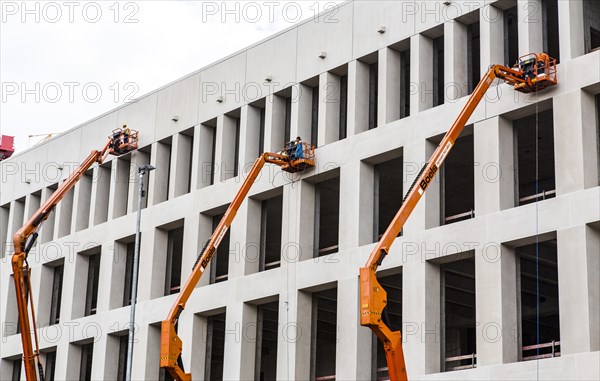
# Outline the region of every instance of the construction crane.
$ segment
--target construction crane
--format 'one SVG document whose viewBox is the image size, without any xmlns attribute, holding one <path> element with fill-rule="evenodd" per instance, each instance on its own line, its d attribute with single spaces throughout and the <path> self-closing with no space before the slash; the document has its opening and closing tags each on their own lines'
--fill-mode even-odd
<svg viewBox="0 0 600 381">
<path fill-rule="evenodd" d="M 303 171 L 314 166 L 314 146 L 296 141 L 296 143 L 290 142 L 286 148 L 279 153 L 263 153 L 255 162 L 227 210 L 210 238 L 205 245 L 197 259 L 190 276 L 181 290 L 166 320 L 162 321 L 161 328 L 161 341 L 160 366 L 164 369 L 177 381 L 189 381 L 193 376 L 189 373 L 185 373 L 181 357 L 182 349 L 182 341 L 177 332 L 177 324 L 179 317 L 183 310 L 197 283 L 205 271 L 235 217 L 238 210 L 263 167 L 267 163 L 278 165 L 284 171 L 294 173 Z"/>
<path fill-rule="evenodd" d="M 138 131 L 132 131 L 126 135 L 124 130 L 116 129 L 112 133 L 104 147 L 100 150 L 93 150 L 77 169 L 64 181 L 48 199 L 13 236 L 14 253 L 11 260 L 14 278 L 19 323 L 21 328 L 21 334 L 23 349 L 23 358 L 27 381 L 33 381 L 38 380 L 38 371 L 40 381 L 45 380 L 42 364 L 41 365 L 34 305 L 27 300 L 33 300 L 31 293 L 30 268 L 27 261 L 28 255 L 36 240 L 43 223 L 64 197 L 76 184 L 89 168 L 95 163 L 102 164 L 109 155 L 118 156 L 137 149 Z M 33 331 L 33 343 L 31 334 Z M 35 342 L 35 349 L 32 347 Z"/>
<path fill-rule="evenodd" d="M 513 86 L 514 90 L 524 93 L 536 92 L 557 84 L 556 69 L 556 61 L 544 53 L 536 54 L 532 53 L 520 58 L 512 68 L 499 65 L 491 66 L 472 93 L 459 115 L 415 180 L 408 191 L 398 212 L 371 253 L 364 267 L 360 268 L 360 325 L 370 327 L 384 346 L 390 381 L 407 381 L 407 372 L 401 342 L 401 331 L 391 331 L 385 312 L 387 301 L 387 293 L 378 281 L 376 271 L 390 250 L 391 246 L 424 193 L 444 162 L 468 120 L 494 80 L 501 79 Z"/>
<path fill-rule="evenodd" d="M 28 148 L 31 144 L 31 139 L 34 138 L 42 137 L 44 138 L 40 141 L 36 143 L 36 145 L 39 144 L 43 143 L 47 141 L 53 137 L 55 135 L 61 134 L 58 132 L 50 132 L 52 133 L 38 134 L 32 134 L 28 135 Z"/>
</svg>

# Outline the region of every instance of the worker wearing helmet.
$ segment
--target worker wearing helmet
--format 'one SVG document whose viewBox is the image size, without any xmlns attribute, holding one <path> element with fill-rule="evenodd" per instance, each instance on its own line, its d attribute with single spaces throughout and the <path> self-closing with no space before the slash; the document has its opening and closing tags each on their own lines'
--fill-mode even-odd
<svg viewBox="0 0 600 381">
<path fill-rule="evenodd" d="M 129 137 L 131 132 L 129 128 L 125 123 L 122 128 L 123 132 L 123 143 L 128 144 L 129 142 Z"/>
<path fill-rule="evenodd" d="M 294 160 L 302 159 L 303 157 L 303 145 L 301 137 L 298 136 L 295 141 L 293 141 L 291 158 Z"/>
</svg>

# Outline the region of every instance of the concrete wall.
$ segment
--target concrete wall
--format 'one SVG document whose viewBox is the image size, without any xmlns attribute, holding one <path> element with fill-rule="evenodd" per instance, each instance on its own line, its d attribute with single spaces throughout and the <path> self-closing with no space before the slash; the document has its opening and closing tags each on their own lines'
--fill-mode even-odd
<svg viewBox="0 0 600 381">
<path fill-rule="evenodd" d="M 212 138 L 216 133 L 216 163 L 232 163 L 231 129 L 225 114 L 240 113 L 241 174 L 254 159 L 258 121 L 252 102 L 266 98 L 265 148 L 276 149 L 283 128 L 274 93 L 316 77 L 321 90 L 317 168 L 293 177 L 267 166 L 249 194 L 257 200 L 276 187 L 283 193 L 282 267 L 259 273 L 244 249 L 260 216 L 244 201 L 231 232 L 229 280 L 209 285 L 205 276 L 191 298 L 178 326 L 184 341 L 184 364 L 203 378 L 206 316 L 226 311 L 225 376 L 228 380 L 253 378 L 253 344 L 244 334 L 256 317 L 248 305 L 279 298 L 279 330 L 277 374 L 279 379 L 307 378 L 310 361 L 310 293 L 338 284 L 338 334 L 336 374 L 339 379 L 370 379 L 372 334 L 358 324 L 358 270 L 371 252 L 373 173 L 368 164 L 376 156 L 402 148 L 406 190 L 435 146 L 427 139 L 445 133 L 466 101 L 464 96 L 434 108 L 424 93 L 411 92 L 411 116 L 399 120 L 397 97 L 398 46 L 411 49 L 411 82 L 431 85 L 431 46 L 427 31 L 444 23 L 444 30 L 453 32 L 452 19 L 480 9 L 482 68 L 502 57 L 501 23 L 487 14 L 498 15 L 510 1 L 453 1 L 449 7 L 433 1 L 355 1 L 342 4 L 335 12 L 304 22 L 141 98 L 1 163 L 1 233 L 9 237 L 51 192 L 91 150 L 101 147 L 110 131 L 124 123 L 140 131 L 140 152 L 92 169 L 91 189 L 84 182 L 76 188 L 71 201 L 60 205 L 52 219 L 53 230 L 30 254 L 34 296 L 39 305 L 51 284 L 47 266 L 62 260 L 65 264 L 61 324 L 45 327 L 47 318 L 39 315 L 41 348 L 57 348 L 56 380 L 79 374 L 78 343 L 95 337 L 93 375 L 97 379 L 114 377 L 114 336 L 128 327 L 129 308 L 121 306 L 123 270 L 119 263 L 123 239 L 135 234 L 135 171 L 130 164 L 150 163 L 160 168 L 148 177 L 148 206 L 143 210 L 137 340 L 134 361 L 134 379 L 157 379 L 159 332 L 155 324 L 164 319 L 176 296 L 163 297 L 166 242 L 164 231 L 171 224 L 185 221 L 182 279 L 186 279 L 201 247 L 210 234 L 210 216 L 232 200 L 243 178 L 217 173 L 212 187 L 206 181 L 206 163 L 211 160 Z M 539 361 L 540 377 L 563 379 L 600 379 L 598 364 L 598 243 L 600 214 L 597 135 L 592 96 L 600 92 L 600 51 L 583 55 L 583 34 L 577 35 L 578 1 L 560 13 L 561 54 L 560 85 L 529 97 L 512 91 L 505 83 L 490 91 L 469 121 L 474 130 L 475 174 L 475 219 L 439 227 L 439 186 L 432 185 L 383 264 L 383 270 L 402 267 L 405 352 L 410 377 L 417 379 L 530 379 L 536 375 L 536 363 L 518 363 L 518 342 L 511 334 L 492 340 L 485 329 L 488 322 L 509 333 L 516 323 L 515 266 L 510 243 L 543 234 L 556 234 L 558 246 L 562 357 Z M 477 307 L 477 369 L 441 374 L 439 260 L 454 253 L 475 250 Z M 514 161 L 511 119 L 549 101 L 554 109 L 556 197 L 533 205 L 514 207 Z M 314 184 L 336 172 L 340 174 L 340 252 L 312 260 L 314 205 Z M 3 323 L 0 379 L 10 378 L 10 360 L 21 354 L 21 337 L 17 336 L 8 255 L 0 266 L 0 317 Z M 78 318 L 81 299 L 69 297 L 86 284 L 73 275 L 80 264 L 78 253 L 100 245 L 101 261 L 97 315 Z M 364 122 L 368 93 L 361 57 L 377 53 L 382 80 L 379 84 L 379 127 L 367 132 Z M 348 138 L 339 141 L 333 103 L 328 103 L 327 93 L 337 99 L 335 88 L 340 66 L 348 64 Z M 518 25 L 520 51 L 538 50 L 541 24 Z M 292 131 L 306 125 L 306 100 L 302 98 L 292 108 Z M 461 62 L 459 41 L 452 40 L 452 62 Z M 520 12 L 539 1 L 518 1 Z M 446 38 L 459 38 L 460 33 L 446 33 Z M 39 313 L 48 315 L 47 305 Z"/>
</svg>

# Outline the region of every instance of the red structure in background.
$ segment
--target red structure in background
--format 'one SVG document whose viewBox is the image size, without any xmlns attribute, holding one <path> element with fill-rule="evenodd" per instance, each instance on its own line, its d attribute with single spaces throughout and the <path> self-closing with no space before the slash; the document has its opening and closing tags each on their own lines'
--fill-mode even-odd
<svg viewBox="0 0 600 381">
<path fill-rule="evenodd" d="M 1 161 L 10 157 L 14 152 L 14 137 L 12 136 L 1 135 L 0 138 L 0 161 Z"/>
</svg>

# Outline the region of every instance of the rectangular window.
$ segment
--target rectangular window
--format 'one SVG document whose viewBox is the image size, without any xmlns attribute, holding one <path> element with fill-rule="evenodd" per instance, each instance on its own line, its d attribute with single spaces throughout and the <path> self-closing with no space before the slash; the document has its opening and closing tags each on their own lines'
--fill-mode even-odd
<svg viewBox="0 0 600 381">
<path fill-rule="evenodd" d="M 12 381 L 20 381 L 21 379 L 21 367 L 23 363 L 24 362 L 20 359 L 16 360 L 13 360 L 12 373 L 12 378 L 11 376 Z"/>
<path fill-rule="evenodd" d="M 400 67 L 401 73 L 400 92 L 401 90 L 400 99 L 400 118 L 404 118 L 410 116 L 410 94 L 411 90 L 410 67 L 410 49 L 401 52 L 401 63 Z"/>
<path fill-rule="evenodd" d="M 554 162 L 553 112 L 551 109 L 519 119 L 513 121 L 516 139 L 517 180 L 518 186 L 516 190 L 517 198 L 517 205 L 524 205 L 556 196 L 556 191 Z"/>
<path fill-rule="evenodd" d="M 285 100 L 285 107 L 284 138 L 283 147 L 292 139 L 291 134 L 291 111 L 292 101 L 291 97 L 286 97 Z"/>
<path fill-rule="evenodd" d="M 403 158 L 399 157 L 376 165 L 375 166 L 374 214 L 374 227 L 373 242 L 378 242 L 401 207 L 403 199 Z"/>
<path fill-rule="evenodd" d="M 60 313 L 61 301 L 62 287 L 63 277 L 64 265 L 59 265 L 54 268 L 51 302 L 51 306 L 49 324 L 50 325 L 58 324 L 60 320 Z"/>
<path fill-rule="evenodd" d="M 468 64 L 468 93 L 471 94 L 481 79 L 480 60 L 480 22 L 478 21 L 467 26 Z"/>
<path fill-rule="evenodd" d="M 80 373 L 79 380 L 84 381 L 91 381 L 92 362 L 93 356 L 93 343 L 88 344 L 81 346 L 81 358 Z"/>
<path fill-rule="evenodd" d="M 0 245 L 1 243 L 0 250 L 0 259 L 4 258 L 7 248 L 7 244 L 13 239 L 8 239 L 8 226 L 10 211 L 10 203 L 0 206 Z"/>
<path fill-rule="evenodd" d="M 88 270 L 85 313 L 85 316 L 96 314 L 98 291 L 99 278 L 100 262 L 100 254 L 95 254 L 88 257 Z"/>
<path fill-rule="evenodd" d="M 240 149 L 240 118 L 237 118 L 236 120 L 235 129 L 236 127 L 235 136 L 235 143 L 234 164 L 234 177 L 237 177 L 239 173 Z"/>
<path fill-rule="evenodd" d="M 379 277 L 378 275 L 378 281 L 387 293 L 387 304 L 384 312 L 387 320 L 386 324 L 390 327 L 392 331 L 398 331 L 402 329 L 402 273 L 400 273 Z M 389 376 L 384 347 L 380 340 L 373 334 L 373 344 L 376 356 L 376 361 L 373 361 L 373 371 L 374 375 L 373 379 L 378 380 L 388 380 Z"/>
<path fill-rule="evenodd" d="M 441 207 L 442 225 L 474 218 L 475 213 L 474 208 L 474 150 L 473 135 L 471 134 L 457 139 L 451 153 L 448 156 L 441 168 Z"/>
<path fill-rule="evenodd" d="M 263 107 L 261 108 L 260 109 L 260 114 L 259 135 L 259 153 L 263 153 L 264 152 L 265 140 L 265 108 Z"/>
<path fill-rule="evenodd" d="M 226 313 L 207 317 L 207 341 L 206 356 L 205 375 L 204 379 L 210 381 L 218 381 L 223 379 L 224 352 L 225 336 L 225 329 Z"/>
<path fill-rule="evenodd" d="M 46 361 L 44 373 L 45 379 L 47 381 L 54 381 L 55 370 L 56 360 L 56 351 L 46 352 Z"/>
<path fill-rule="evenodd" d="M 212 259 L 210 278 L 210 283 L 219 283 L 228 279 L 229 252 L 230 248 L 230 229 L 228 229 L 217 249 L 215 254 Z M 220 222 L 224 214 L 213 216 L 213 231 L 215 231 Z"/>
<path fill-rule="evenodd" d="M 132 280 L 133 274 L 133 266 L 135 250 L 135 241 L 127 244 L 126 258 L 124 280 L 124 287 L 123 302 L 123 306 L 127 306 L 131 305 Z"/>
<path fill-rule="evenodd" d="M 444 78 L 444 37 L 443 35 L 434 39 L 433 40 L 433 89 L 434 93 L 433 106 L 435 107 L 444 104 L 444 85 L 445 87 Z"/>
<path fill-rule="evenodd" d="M 555 239 L 517 248 L 516 252 L 519 259 L 519 291 L 521 302 L 519 307 L 521 340 L 521 361 L 560 356 L 560 337 L 559 304 L 557 258 L 557 244 Z"/>
<path fill-rule="evenodd" d="M 168 231 L 167 257 L 165 287 L 165 295 L 177 294 L 180 290 L 181 282 L 181 272 L 184 226 Z"/>
<path fill-rule="evenodd" d="M 212 132 L 211 156 L 210 175 L 210 185 L 214 185 L 215 181 L 216 165 L 215 159 L 216 161 L 216 130 L 213 129 Z"/>
<path fill-rule="evenodd" d="M 548 53 L 551 57 L 556 59 L 558 64 L 560 61 L 559 34 L 558 7 L 558 0 L 542 0 L 542 19 L 544 28 L 543 29 L 543 46 L 544 52 Z"/>
<path fill-rule="evenodd" d="M 311 121 L 311 144 L 316 146 L 318 141 L 318 127 L 319 101 L 319 87 L 318 85 L 312 88 L 312 92 Z"/>
<path fill-rule="evenodd" d="M 339 201 L 340 181 L 339 176 L 316 184 L 315 189 L 315 199 L 316 205 L 315 222 L 315 249 L 316 247 L 315 257 L 321 256 L 333 253 L 338 251 L 339 227 Z"/>
<path fill-rule="evenodd" d="M 378 66 L 379 68 L 378 62 L 374 62 L 369 65 L 369 124 L 368 126 L 369 130 L 377 127 L 378 123 L 377 118 L 378 120 Z"/>
<path fill-rule="evenodd" d="M 337 320 L 337 289 L 330 289 L 313 294 L 312 303 L 312 331 L 313 329 L 311 344 L 311 379 L 335 379 L 336 369 Z"/>
<path fill-rule="evenodd" d="M 340 77 L 340 99 L 339 122 L 339 139 L 341 140 L 347 138 L 347 125 L 348 89 L 348 76 L 349 75 L 345 74 Z M 315 140 L 313 144 L 316 144 L 316 140 Z"/>
<path fill-rule="evenodd" d="M 119 347 L 118 364 L 117 377 L 117 381 L 125 381 L 126 379 L 127 356 L 128 348 L 128 343 L 129 339 L 127 335 L 119 336 Z"/>
<path fill-rule="evenodd" d="M 441 265 L 442 287 L 442 335 L 444 346 L 444 360 L 441 368 L 446 371 L 458 370 L 476 367 L 476 341 L 475 266 L 474 258 L 470 258 Z"/>
<path fill-rule="evenodd" d="M 275 380 L 277 375 L 277 355 L 278 327 L 279 301 L 257 306 L 257 327 L 256 350 L 255 375 L 255 380 Z"/>
<path fill-rule="evenodd" d="M 516 63 L 519 57 L 518 46 L 518 13 L 517 6 L 512 7 L 503 11 L 504 27 L 504 50 L 505 66 L 512 67 Z"/>
<path fill-rule="evenodd" d="M 600 2 L 596 0 L 583 0 L 584 14 L 584 30 L 585 50 L 586 54 L 600 48 Z"/>
<path fill-rule="evenodd" d="M 260 257 L 260 264 L 259 271 L 269 270 L 270 269 L 280 267 L 281 262 L 282 226 L 282 212 L 283 196 L 276 197 L 262 201 L 261 228 Z"/>
</svg>

